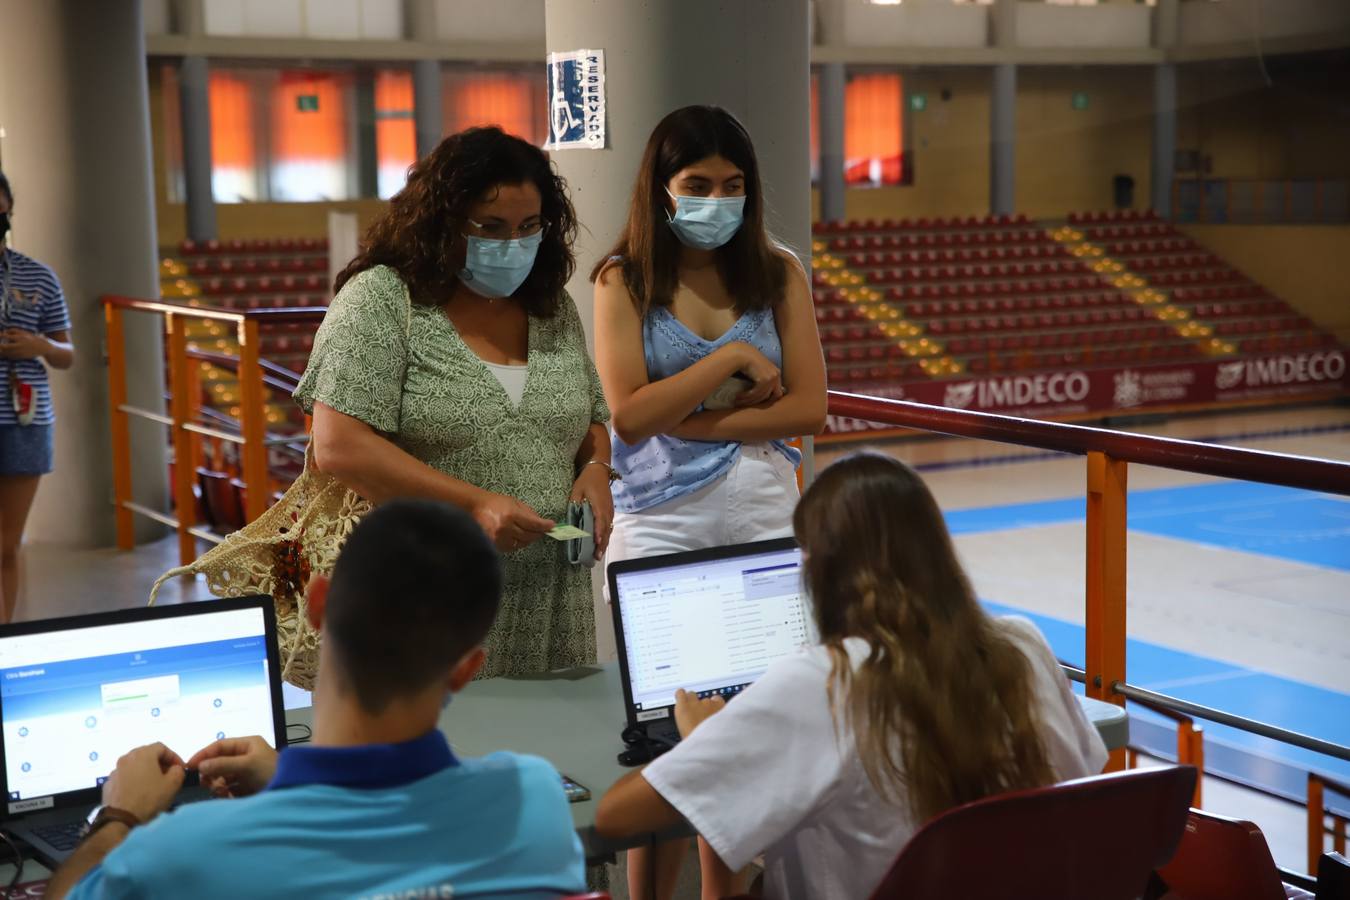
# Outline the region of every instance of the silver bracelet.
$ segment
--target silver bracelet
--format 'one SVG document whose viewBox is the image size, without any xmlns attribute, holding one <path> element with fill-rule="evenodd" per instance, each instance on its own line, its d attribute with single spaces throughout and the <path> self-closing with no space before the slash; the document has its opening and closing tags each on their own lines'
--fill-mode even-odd
<svg viewBox="0 0 1350 900">
<path fill-rule="evenodd" d="M 583 464 L 582 469 L 591 465 L 599 465 L 603 466 L 608 470 L 609 476 L 609 480 L 611 483 L 622 480 L 622 476 L 610 463 L 597 459 L 593 459 Z"/>
</svg>

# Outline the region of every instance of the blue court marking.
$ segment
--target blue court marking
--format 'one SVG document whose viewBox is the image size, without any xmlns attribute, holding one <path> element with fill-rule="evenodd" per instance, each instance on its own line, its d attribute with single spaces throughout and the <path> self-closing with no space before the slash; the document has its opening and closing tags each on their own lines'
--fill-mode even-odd
<svg viewBox="0 0 1350 900">
<path fill-rule="evenodd" d="M 1137 491 L 1129 493 L 1128 526 L 1131 530 L 1341 570 L 1350 572 L 1350 501 L 1330 495 L 1284 487 L 1244 482 L 1219 482 L 1193 486 Z M 1084 497 L 949 511 L 945 516 L 953 535 L 1082 521 L 1085 513 Z"/>
<path fill-rule="evenodd" d="M 1131 684 L 1344 745 L 1350 745 L 1350 695 L 1131 638 L 1127 640 L 1128 679 Z M 1350 778 L 1350 762 L 1308 751 L 1222 725 L 1201 721 L 1208 741 L 1220 741 L 1262 757 L 1278 760 L 1304 770 L 1316 770 L 1339 780 Z M 1018 614 L 1036 623 L 1059 658 L 1076 665 L 1082 663 L 1086 630 L 1080 625 L 986 600 L 982 602 L 993 615 Z M 1147 711 L 1132 706 L 1131 716 L 1154 716 Z"/>
</svg>

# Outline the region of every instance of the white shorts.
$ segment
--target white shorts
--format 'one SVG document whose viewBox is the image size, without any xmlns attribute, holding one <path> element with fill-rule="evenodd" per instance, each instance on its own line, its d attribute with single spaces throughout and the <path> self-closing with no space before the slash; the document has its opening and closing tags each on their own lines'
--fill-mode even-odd
<svg viewBox="0 0 1350 900">
<path fill-rule="evenodd" d="M 792 517 L 799 495 L 795 469 L 790 461 L 768 443 L 742 444 L 739 455 L 725 476 L 697 491 L 635 513 L 616 512 L 605 564 L 626 560 L 790 536 L 792 532 Z M 608 601 L 608 577 L 603 588 Z"/>
</svg>

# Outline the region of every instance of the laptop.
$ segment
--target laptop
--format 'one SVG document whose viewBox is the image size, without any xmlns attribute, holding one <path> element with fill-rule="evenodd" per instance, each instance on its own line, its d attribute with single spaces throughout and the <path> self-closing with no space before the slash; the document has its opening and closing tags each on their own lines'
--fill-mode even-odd
<svg viewBox="0 0 1350 900">
<path fill-rule="evenodd" d="M 658 748 L 673 746 L 679 739 L 673 714 L 676 690 L 696 691 L 700 697 L 721 696 L 729 700 L 753 683 L 775 661 L 818 639 L 801 581 L 801 553 L 793 539 L 788 538 L 617 562 L 608 567 L 610 596 L 628 725 L 641 727 Z"/>
<path fill-rule="evenodd" d="M 161 741 L 185 760 L 220 737 L 258 734 L 278 749 L 284 746 L 286 736 L 272 598 L 263 596 L 137 609 L 0 626 L 0 789 L 5 797 L 3 828 L 29 842 L 40 859 L 53 868 L 71 855 L 79 841 L 88 813 L 101 802 L 101 786 L 122 755 L 138 746 Z M 179 802 L 207 797 L 191 772 Z"/>
</svg>

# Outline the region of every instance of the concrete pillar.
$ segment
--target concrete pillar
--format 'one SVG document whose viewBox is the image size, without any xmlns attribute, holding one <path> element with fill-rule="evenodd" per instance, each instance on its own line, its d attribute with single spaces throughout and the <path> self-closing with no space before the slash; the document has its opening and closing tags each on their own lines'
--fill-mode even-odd
<svg viewBox="0 0 1350 900">
<path fill-rule="evenodd" d="M 745 124 L 754 141 L 764 182 L 768 228 L 810 264 L 809 57 L 808 0 L 546 0 L 546 42 L 549 53 L 589 48 L 605 50 L 608 137 L 604 149 L 553 150 L 552 155 L 570 187 L 582 227 L 576 246 L 577 272 L 569 286 L 589 330 L 592 305 L 591 266 L 613 243 L 625 218 L 640 158 L 652 128 L 671 110 L 690 104 L 715 104 L 727 108 Z"/>
<path fill-rule="evenodd" d="M 363 68 L 356 72 L 353 99 L 354 114 L 352 118 L 354 135 L 356 178 L 356 195 L 365 198 L 378 197 L 378 157 L 375 88 L 375 73 L 373 69 Z"/>
<path fill-rule="evenodd" d="M 209 96 L 209 67 L 205 57 L 189 56 L 182 59 L 179 70 L 180 99 L 187 234 L 194 242 L 218 238 L 216 210 L 212 182 L 212 141 Z"/>
<path fill-rule="evenodd" d="M 421 59 L 413 62 L 414 117 L 417 158 L 425 157 L 439 144 L 444 132 L 444 115 L 442 101 L 442 76 L 440 62 L 435 59 Z M 437 0 L 405 0 L 405 21 L 409 39 L 432 45 L 439 40 Z"/>
<path fill-rule="evenodd" d="M 997 215 L 1012 214 L 1015 210 L 1015 158 L 1014 154 L 1015 132 L 1016 66 L 1007 62 L 992 67 L 990 139 L 990 213 Z"/>
<path fill-rule="evenodd" d="M 442 139 L 444 127 L 441 69 L 438 60 L 416 60 L 413 65 L 414 95 L 414 116 L 417 156 L 421 158 L 431 153 Z"/>
<path fill-rule="evenodd" d="M 3 164 L 16 192 L 15 248 L 51 266 L 62 281 L 71 312 L 77 359 L 72 370 L 52 373 L 56 416 L 56 474 L 43 480 L 29 526 L 30 539 L 74 546 L 108 546 L 114 540 L 103 318 L 98 296 L 109 293 L 151 298 L 159 295 L 145 44 L 139 0 L 0 0 L 0 22 L 4 22 L 5 50 L 0 55 L 0 127 L 4 129 Z M 129 403 L 163 411 L 162 322 L 147 315 L 128 316 Z M 138 501 L 155 509 L 167 509 L 166 436 L 162 426 L 145 423 L 133 427 L 133 480 Z M 143 536 L 160 531 L 142 520 Z"/>
<path fill-rule="evenodd" d="M 576 245 L 577 271 L 569 285 L 589 337 L 593 315 L 593 288 L 587 277 L 593 264 L 614 242 L 625 218 L 640 158 L 652 128 L 668 113 L 687 104 L 722 105 L 742 120 L 753 138 L 761 168 L 768 227 L 810 266 L 809 53 L 809 0 L 549 0 L 545 0 L 547 51 L 603 49 L 606 64 L 607 138 L 604 149 L 556 150 L 551 154 L 568 183 L 581 225 Z M 596 591 L 597 652 L 600 660 L 615 658 L 608 609 Z"/>
<path fill-rule="evenodd" d="M 1171 217 L 1172 193 L 1177 135 L 1177 73 L 1175 63 L 1161 63 L 1154 68 L 1154 108 L 1151 156 L 1151 207 L 1163 218 Z"/>
<path fill-rule="evenodd" d="M 843 63 L 827 63 L 818 68 L 818 121 L 820 156 L 820 167 L 818 184 L 820 197 L 820 217 L 823 221 L 842 220 L 846 215 L 844 166 L 845 160 L 845 114 L 846 72 Z"/>
</svg>

